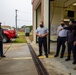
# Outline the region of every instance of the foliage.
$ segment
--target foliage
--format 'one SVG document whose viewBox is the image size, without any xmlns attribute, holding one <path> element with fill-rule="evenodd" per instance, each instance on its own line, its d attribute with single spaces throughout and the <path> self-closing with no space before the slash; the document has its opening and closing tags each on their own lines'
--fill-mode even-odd
<svg viewBox="0 0 76 75">
<path fill-rule="evenodd" d="M 19 36 L 19 37 L 15 39 L 14 43 L 26 43 L 25 35 L 24 32 L 18 32 Z"/>
</svg>

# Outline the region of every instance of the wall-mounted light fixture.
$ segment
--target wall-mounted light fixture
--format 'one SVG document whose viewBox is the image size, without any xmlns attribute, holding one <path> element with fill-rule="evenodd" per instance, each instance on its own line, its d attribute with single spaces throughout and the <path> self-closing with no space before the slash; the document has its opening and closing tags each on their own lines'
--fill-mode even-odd
<svg viewBox="0 0 76 75">
<path fill-rule="evenodd" d="M 76 3 L 71 4 L 75 6 L 76 6 Z"/>
</svg>

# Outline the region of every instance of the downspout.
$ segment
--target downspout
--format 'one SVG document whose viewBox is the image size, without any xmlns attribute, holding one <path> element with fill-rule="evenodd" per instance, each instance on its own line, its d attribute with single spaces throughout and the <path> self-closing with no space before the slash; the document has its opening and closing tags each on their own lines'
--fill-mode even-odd
<svg viewBox="0 0 76 75">
<path fill-rule="evenodd" d="M 48 54 L 50 54 L 50 37 L 51 31 L 50 33 L 51 29 L 50 31 L 51 26 L 50 19 L 51 21 L 50 16 L 50 0 L 47 2 L 49 2 L 48 5 L 48 12 L 49 10 L 48 15 L 48 28 L 49 32 L 48 39 Z"/>
</svg>

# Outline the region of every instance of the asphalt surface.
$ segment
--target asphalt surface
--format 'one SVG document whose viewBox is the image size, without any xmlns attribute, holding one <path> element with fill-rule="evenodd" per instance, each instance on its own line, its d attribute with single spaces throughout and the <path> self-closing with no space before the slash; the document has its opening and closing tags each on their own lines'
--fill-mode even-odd
<svg viewBox="0 0 76 75">
<path fill-rule="evenodd" d="M 6 56 L 6 58 L 2 58 L 0 61 L 0 75 L 37 75 L 37 72 L 33 61 L 28 47 L 27 44 L 23 43 L 24 44 L 20 43 L 22 44 L 7 44 L 7 47 L 6 44 L 3 45 L 9 49 L 4 48 L 4 52 Z"/>
</svg>

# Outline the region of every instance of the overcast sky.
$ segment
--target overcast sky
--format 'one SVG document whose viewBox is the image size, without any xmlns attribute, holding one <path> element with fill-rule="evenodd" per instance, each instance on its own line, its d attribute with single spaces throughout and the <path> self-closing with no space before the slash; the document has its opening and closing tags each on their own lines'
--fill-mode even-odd
<svg viewBox="0 0 76 75">
<path fill-rule="evenodd" d="M 31 0 L 0 0 L 0 22 L 2 22 L 2 25 L 10 25 L 15 27 L 15 9 L 19 10 L 18 11 L 18 27 L 21 27 L 23 25 L 32 25 L 32 7 Z"/>
</svg>

